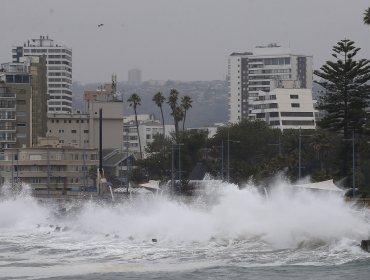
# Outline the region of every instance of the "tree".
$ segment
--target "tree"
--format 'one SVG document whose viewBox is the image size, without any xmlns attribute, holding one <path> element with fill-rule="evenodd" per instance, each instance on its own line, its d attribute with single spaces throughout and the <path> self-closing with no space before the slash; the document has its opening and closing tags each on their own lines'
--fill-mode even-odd
<svg viewBox="0 0 370 280">
<path fill-rule="evenodd" d="M 178 96 L 179 94 L 177 90 L 175 89 L 171 89 L 169 97 L 167 102 L 169 105 L 171 109 L 171 116 L 173 116 L 175 128 L 176 141 L 178 139 L 179 135 L 179 131 L 178 127 L 179 121 L 181 121 L 183 117 L 183 112 L 181 108 L 178 104 Z"/>
<path fill-rule="evenodd" d="M 366 11 L 365 9 L 363 20 L 364 24 L 369 25 L 370 25 L 370 6 Z"/>
<path fill-rule="evenodd" d="M 159 107 L 161 114 L 162 123 L 163 129 L 163 138 L 165 134 L 165 126 L 163 112 L 163 108 L 162 106 L 164 102 L 166 99 L 162 94 L 161 92 L 157 92 L 153 97 L 152 101 Z"/>
<path fill-rule="evenodd" d="M 140 136 L 139 131 L 139 126 L 137 116 L 137 106 L 140 106 L 141 104 L 141 99 L 139 95 L 135 93 L 133 93 L 129 98 L 127 101 L 128 102 L 130 107 L 133 107 L 135 116 L 135 120 L 136 124 L 138 139 L 139 141 L 140 157 L 142 160 L 142 152 Z"/>
<path fill-rule="evenodd" d="M 357 61 L 354 58 L 360 49 L 354 46 L 354 42 L 348 39 L 344 39 L 339 42 L 333 48 L 333 56 L 337 61 L 328 61 L 318 70 L 314 71 L 314 74 L 323 80 L 316 82 L 326 89 L 326 94 L 319 100 L 319 109 L 326 111 L 326 115 L 320 123 L 319 121 L 319 126 L 332 130 L 343 133 L 344 138 L 350 138 L 351 131 L 354 130 L 360 134 L 366 120 L 366 109 L 369 103 L 369 86 L 365 83 L 370 80 L 370 61 L 366 59 L 361 59 Z"/>
<path fill-rule="evenodd" d="M 186 114 L 188 110 L 192 107 L 192 102 L 193 102 L 191 98 L 192 97 L 187 96 L 183 96 L 181 101 L 181 105 L 183 112 L 183 132 L 185 128 L 185 126 Z"/>
<path fill-rule="evenodd" d="M 159 107 L 161 114 L 162 122 L 163 132 L 163 136 L 162 140 L 164 140 L 165 136 L 165 126 L 163 112 L 163 108 L 162 106 L 166 98 L 163 96 L 161 92 L 157 92 L 153 97 L 152 101 Z M 163 157 L 165 153 L 164 143 L 163 141 L 162 147 Z"/>
</svg>

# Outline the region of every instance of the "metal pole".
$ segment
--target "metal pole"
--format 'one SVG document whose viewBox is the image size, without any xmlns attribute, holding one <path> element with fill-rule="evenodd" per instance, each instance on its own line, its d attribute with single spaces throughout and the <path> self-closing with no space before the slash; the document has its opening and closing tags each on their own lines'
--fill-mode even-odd
<svg viewBox="0 0 370 280">
<path fill-rule="evenodd" d="M 298 169 L 298 178 L 300 181 L 301 177 L 301 129 L 299 129 L 299 159 L 298 166 L 299 164 Z"/>
<path fill-rule="evenodd" d="M 279 149 L 279 154 L 281 157 L 282 153 L 282 149 L 281 145 L 282 147 L 281 142 L 281 136 L 279 133 L 279 143 L 278 141 Z"/>
<path fill-rule="evenodd" d="M 47 149 L 47 166 L 48 164 L 47 169 L 48 175 L 47 179 L 48 189 L 48 198 L 50 195 L 50 181 L 51 173 L 50 158 L 49 149 Z"/>
<path fill-rule="evenodd" d="M 102 147 L 102 134 L 103 136 L 102 127 L 102 108 L 100 108 L 99 111 L 99 170 L 102 176 L 103 170 L 103 164 Z"/>
<path fill-rule="evenodd" d="M 231 181 L 230 180 L 230 144 L 229 133 L 229 129 L 228 131 L 228 138 L 227 143 L 228 141 L 227 150 L 227 159 L 228 157 L 227 164 L 227 182 Z"/>
<path fill-rule="evenodd" d="M 179 144 L 178 149 L 178 159 L 179 163 L 178 164 L 179 168 L 178 166 L 179 170 L 179 174 L 178 176 L 180 184 L 181 182 L 181 148 Z"/>
<path fill-rule="evenodd" d="M 355 196 L 355 144 L 354 131 L 352 131 L 352 158 L 353 164 L 352 168 L 353 174 L 353 184 L 352 188 L 353 192 L 353 199 Z"/>
<path fill-rule="evenodd" d="M 12 170 L 11 168 L 12 181 L 11 179 L 12 183 L 11 183 L 12 185 L 12 189 L 14 189 L 14 157 L 13 150 L 11 154 L 12 158 Z"/>
<path fill-rule="evenodd" d="M 171 192 L 175 191 L 174 190 L 174 175 L 175 177 L 174 172 L 174 144 L 172 144 L 171 148 L 172 152 L 172 156 L 171 171 Z"/>
<path fill-rule="evenodd" d="M 224 141 L 222 139 L 221 154 L 222 152 L 221 159 L 221 178 L 223 182 L 224 179 L 224 148 L 223 150 L 224 145 Z"/>
</svg>

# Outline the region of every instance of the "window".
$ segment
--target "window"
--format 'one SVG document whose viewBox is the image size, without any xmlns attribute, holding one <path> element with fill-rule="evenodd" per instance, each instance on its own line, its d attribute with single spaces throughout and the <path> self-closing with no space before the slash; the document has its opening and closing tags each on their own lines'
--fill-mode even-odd
<svg viewBox="0 0 370 280">
<path fill-rule="evenodd" d="M 89 130 L 84 130 L 84 133 L 89 133 Z"/>
<path fill-rule="evenodd" d="M 71 133 L 75 134 L 77 131 L 75 130 L 71 130 Z"/>
<path fill-rule="evenodd" d="M 298 95 L 290 95 L 290 99 L 298 99 L 299 98 Z"/>
<path fill-rule="evenodd" d="M 314 125 L 314 121 L 312 120 L 307 121 L 301 120 L 303 121 L 289 120 L 283 120 L 282 123 L 284 125 L 288 125 L 303 126 L 307 126 Z"/>
<path fill-rule="evenodd" d="M 279 113 L 277 112 L 270 112 L 269 115 L 271 117 L 279 117 Z"/>
<path fill-rule="evenodd" d="M 276 121 L 270 121 L 270 125 L 280 125 L 280 121 L 278 120 Z"/>
<path fill-rule="evenodd" d="M 313 112 L 281 112 L 281 116 L 284 117 L 313 117 Z"/>
<path fill-rule="evenodd" d="M 299 108 L 300 106 L 300 104 L 298 103 L 291 103 L 291 107 L 294 108 Z"/>
</svg>

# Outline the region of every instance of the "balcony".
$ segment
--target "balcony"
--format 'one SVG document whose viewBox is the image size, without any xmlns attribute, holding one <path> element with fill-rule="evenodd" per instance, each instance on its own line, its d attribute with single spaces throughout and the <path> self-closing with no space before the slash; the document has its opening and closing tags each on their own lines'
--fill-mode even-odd
<svg viewBox="0 0 370 280">
<path fill-rule="evenodd" d="M 16 129 L 15 125 L 8 125 L 0 124 L 0 131 L 11 132 L 15 132 L 16 130 Z"/>
<path fill-rule="evenodd" d="M 0 91 L 0 99 L 6 98 L 7 99 L 15 99 L 16 97 L 15 93 L 3 92 Z"/>
</svg>

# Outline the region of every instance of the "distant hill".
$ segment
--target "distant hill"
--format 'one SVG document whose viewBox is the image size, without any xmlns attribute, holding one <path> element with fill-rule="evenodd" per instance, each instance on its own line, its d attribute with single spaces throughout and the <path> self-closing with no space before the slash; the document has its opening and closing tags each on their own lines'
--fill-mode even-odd
<svg viewBox="0 0 370 280">
<path fill-rule="evenodd" d="M 159 109 L 152 100 L 153 95 L 159 91 L 167 98 L 171 89 L 175 88 L 180 93 L 180 97 L 186 95 L 190 96 L 193 100 L 192 107 L 187 114 L 186 127 L 199 127 L 213 124 L 219 122 L 226 122 L 228 118 L 228 90 L 226 81 L 215 80 L 217 81 L 204 81 L 182 82 L 175 81 L 159 82 L 145 82 L 141 85 L 137 87 L 133 87 L 121 82 L 116 85 L 119 93 L 123 94 L 123 99 L 126 101 L 131 94 L 135 92 L 142 98 L 141 105 L 138 109 L 138 113 L 154 114 L 160 120 L 160 113 Z M 84 90 L 95 90 L 102 85 L 98 83 L 82 84 L 74 81 L 72 88 L 74 96 L 73 105 L 75 109 L 81 110 L 83 107 L 83 102 L 82 98 Z M 172 118 L 169 112 L 169 106 L 164 104 L 165 123 L 172 123 Z M 125 102 L 124 111 L 125 115 L 133 114 L 133 109 L 128 106 L 127 102 Z"/>
</svg>

